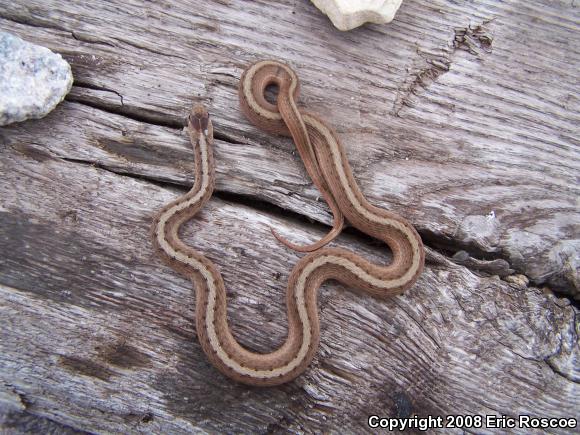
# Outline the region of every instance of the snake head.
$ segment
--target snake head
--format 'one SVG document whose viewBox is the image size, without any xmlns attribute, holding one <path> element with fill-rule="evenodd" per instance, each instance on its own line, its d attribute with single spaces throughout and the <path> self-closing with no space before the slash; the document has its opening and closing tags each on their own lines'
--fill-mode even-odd
<svg viewBox="0 0 580 435">
<path fill-rule="evenodd" d="M 207 110 L 204 106 L 200 105 L 195 105 L 192 109 L 188 118 L 188 125 L 192 133 L 205 135 L 206 139 L 212 140 L 211 139 L 213 136 L 213 127 Z"/>
</svg>

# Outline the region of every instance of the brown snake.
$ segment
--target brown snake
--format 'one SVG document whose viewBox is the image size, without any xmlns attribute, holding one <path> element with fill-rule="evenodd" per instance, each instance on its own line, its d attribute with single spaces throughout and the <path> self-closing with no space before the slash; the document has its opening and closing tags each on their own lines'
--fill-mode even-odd
<svg viewBox="0 0 580 435">
<path fill-rule="evenodd" d="M 220 272 L 210 260 L 181 241 L 178 234 L 180 226 L 194 216 L 210 198 L 213 191 L 215 174 L 212 150 L 213 128 L 207 112 L 202 106 L 194 107 L 188 119 L 188 128 L 195 155 L 195 183 L 188 193 L 165 206 L 155 217 L 153 228 L 154 245 L 164 260 L 181 273 L 193 280 L 196 290 L 196 325 L 199 341 L 208 358 L 221 372 L 235 380 L 246 384 L 262 386 L 278 385 L 292 380 L 305 370 L 315 355 L 320 340 L 320 331 L 317 307 L 317 291 L 324 281 L 333 279 L 366 292 L 375 297 L 384 298 L 401 293 L 414 284 L 423 269 L 424 255 L 422 241 L 413 227 L 399 216 L 370 204 L 364 197 L 354 179 L 343 148 L 336 134 L 318 116 L 298 110 L 295 101 L 298 95 L 298 78 L 287 65 L 274 61 L 263 61 L 251 65 L 242 76 L 239 89 L 240 104 L 243 112 L 255 125 L 269 132 L 292 136 L 309 172 L 334 211 L 335 227 L 326 237 L 312 246 L 324 244 L 331 240 L 342 227 L 342 214 L 359 230 L 386 243 L 393 251 L 393 261 L 387 266 L 373 264 L 349 250 L 334 248 L 322 248 L 303 257 L 292 270 L 287 287 L 288 337 L 282 346 L 268 354 L 255 353 L 241 346 L 232 335 L 227 319 L 225 286 Z M 277 105 L 270 104 L 264 97 L 266 87 L 273 84 L 279 86 Z"/>
</svg>

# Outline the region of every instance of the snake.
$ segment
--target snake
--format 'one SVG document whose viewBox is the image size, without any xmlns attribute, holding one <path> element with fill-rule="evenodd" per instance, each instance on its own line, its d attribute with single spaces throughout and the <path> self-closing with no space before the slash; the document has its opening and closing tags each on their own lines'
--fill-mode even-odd
<svg viewBox="0 0 580 435">
<path fill-rule="evenodd" d="M 376 298 L 383 299 L 400 294 L 414 285 L 424 268 L 424 250 L 421 238 L 413 226 L 399 215 L 371 204 L 364 196 L 355 180 L 344 148 L 334 130 L 318 116 L 298 108 L 297 103 L 299 84 L 297 75 L 287 64 L 273 60 L 265 60 L 250 65 L 242 74 L 238 91 L 241 110 L 253 124 L 264 131 L 292 137 L 311 176 L 315 178 L 330 206 L 338 208 L 335 214 L 335 229 L 314 245 L 320 246 L 298 259 L 289 276 L 286 292 L 288 330 L 286 339 L 278 348 L 268 353 L 255 352 L 241 345 L 232 334 L 227 317 L 226 287 L 221 273 L 211 260 L 182 241 L 179 236 L 179 228 L 198 213 L 212 196 L 215 182 L 215 163 L 213 153 L 213 124 L 206 107 L 194 104 L 187 119 L 187 127 L 194 152 L 194 184 L 188 192 L 163 207 L 154 217 L 152 228 L 153 245 L 164 262 L 192 281 L 196 296 L 195 322 L 198 340 L 209 361 L 222 373 L 235 381 L 252 386 L 275 386 L 291 381 L 303 373 L 315 357 L 320 341 L 320 323 L 317 304 L 317 292 L 324 282 L 331 279 Z M 322 246 L 334 238 L 343 218 L 360 231 L 387 244 L 392 252 L 392 260 L 386 265 L 373 263 L 352 251 L 342 248 Z M 279 87 L 275 103 L 270 103 L 265 96 L 267 86 Z"/>
</svg>

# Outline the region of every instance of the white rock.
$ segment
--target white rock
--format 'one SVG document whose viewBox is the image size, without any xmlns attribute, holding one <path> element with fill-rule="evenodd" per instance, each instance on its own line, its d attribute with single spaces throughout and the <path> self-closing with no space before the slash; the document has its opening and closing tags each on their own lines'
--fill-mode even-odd
<svg viewBox="0 0 580 435">
<path fill-rule="evenodd" d="M 73 78 L 70 66 L 61 56 L 46 48 L 26 42 L 10 33 L 0 32 L 0 126 L 33 118 L 41 118 L 54 109 L 64 98 L 71 88 L 73 82 Z"/>
<path fill-rule="evenodd" d="M 392 21 L 403 0 L 311 0 L 316 7 L 329 17 L 336 28 L 343 31 L 349 30 L 359 26 L 367 22 L 379 24 L 386 23 Z"/>
</svg>

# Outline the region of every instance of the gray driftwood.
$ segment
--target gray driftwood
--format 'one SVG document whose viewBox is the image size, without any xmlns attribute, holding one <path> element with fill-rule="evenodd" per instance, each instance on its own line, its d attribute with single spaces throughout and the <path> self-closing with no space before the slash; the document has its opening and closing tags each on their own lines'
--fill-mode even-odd
<svg viewBox="0 0 580 435">
<path fill-rule="evenodd" d="M 369 414 L 388 416 L 468 414 L 576 416 L 580 405 L 580 375 L 577 309 L 563 296 L 579 297 L 578 149 L 580 40 L 580 15 L 574 2 L 470 2 L 405 0 L 393 24 L 369 26 L 341 34 L 307 1 L 121 2 L 40 1 L 0 2 L 0 28 L 61 53 L 72 65 L 76 83 L 67 100 L 45 119 L 0 129 L 0 317 L 0 421 L 5 432 L 155 432 L 365 432 Z M 315 240 L 328 230 L 329 213 L 304 173 L 290 140 L 268 136 L 249 125 L 238 110 L 236 89 L 240 73 L 249 62 L 271 56 L 289 61 L 302 79 L 302 106 L 327 117 L 342 137 L 357 178 L 370 201 L 402 214 L 417 226 L 428 247 L 427 270 L 410 292 L 388 301 L 377 301 L 330 282 L 321 289 L 319 302 L 323 332 L 320 352 L 305 375 L 280 388 L 256 389 L 234 384 L 211 368 L 197 343 L 194 327 L 195 296 L 191 284 L 158 261 L 147 238 L 152 213 L 192 184 L 192 153 L 181 122 L 194 101 L 204 102 L 215 119 L 219 194 L 187 228 L 183 237 L 218 264 L 228 286 L 230 320 L 237 339 L 255 351 L 269 351 L 284 341 L 286 320 L 283 299 L 287 275 L 299 257 L 272 241 L 269 225 L 296 241 Z M 336 242 L 378 261 L 389 261 L 384 249 L 351 230 Z"/>
</svg>

